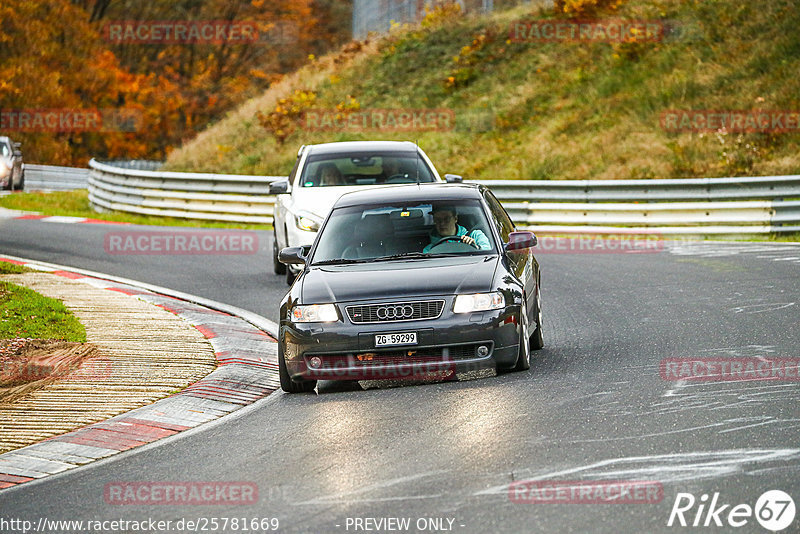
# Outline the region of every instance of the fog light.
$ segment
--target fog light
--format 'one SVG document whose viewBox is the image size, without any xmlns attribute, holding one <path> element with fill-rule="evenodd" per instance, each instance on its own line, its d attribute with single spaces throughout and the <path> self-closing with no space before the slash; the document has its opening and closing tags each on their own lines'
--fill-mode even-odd
<svg viewBox="0 0 800 534">
<path fill-rule="evenodd" d="M 477 352 L 478 357 L 484 357 L 488 356 L 489 352 L 489 348 L 484 345 L 482 345 L 478 347 L 476 352 Z"/>
<path fill-rule="evenodd" d="M 322 365 L 322 361 L 320 357 L 315 356 L 308 359 L 308 366 L 315 369 L 320 368 Z"/>
</svg>

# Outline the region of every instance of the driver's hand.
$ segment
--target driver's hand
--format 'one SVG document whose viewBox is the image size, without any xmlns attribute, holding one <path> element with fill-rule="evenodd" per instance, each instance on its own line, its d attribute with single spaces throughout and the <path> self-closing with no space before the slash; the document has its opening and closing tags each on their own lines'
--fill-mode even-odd
<svg viewBox="0 0 800 534">
<path fill-rule="evenodd" d="M 472 246 L 475 246 L 476 242 L 474 239 L 467 235 L 465 235 L 461 237 L 462 242 Z"/>
</svg>

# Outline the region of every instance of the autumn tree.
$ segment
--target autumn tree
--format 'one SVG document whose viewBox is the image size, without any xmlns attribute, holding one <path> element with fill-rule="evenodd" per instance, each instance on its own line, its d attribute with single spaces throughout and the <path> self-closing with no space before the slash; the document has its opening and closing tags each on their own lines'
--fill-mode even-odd
<svg viewBox="0 0 800 534">
<path fill-rule="evenodd" d="M 23 142 L 27 161 L 85 165 L 87 157 L 163 159 L 169 150 L 242 101 L 259 93 L 285 73 L 300 67 L 311 53 L 318 54 L 350 38 L 349 11 L 337 0 L 150 0 L 8 0 L 0 5 L 0 109 L 79 109 L 92 108 L 132 110 L 138 113 L 137 132 L 20 132 L 13 135 Z M 107 33 L 109 23 L 123 22 L 196 21 L 225 21 L 257 25 L 258 41 L 145 43 L 137 42 L 114 42 Z"/>
</svg>

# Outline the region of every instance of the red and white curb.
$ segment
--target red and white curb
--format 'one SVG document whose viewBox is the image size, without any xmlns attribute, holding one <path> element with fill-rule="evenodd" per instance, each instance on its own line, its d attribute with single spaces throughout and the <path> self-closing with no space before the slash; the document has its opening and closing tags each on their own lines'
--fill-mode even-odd
<svg viewBox="0 0 800 534">
<path fill-rule="evenodd" d="M 178 393 L 149 405 L 91 425 L 0 455 L 0 490 L 69 470 L 173 435 L 227 415 L 268 395 L 279 387 L 276 339 L 277 325 L 259 316 L 234 307 L 162 288 L 93 272 L 1 255 L 1 260 L 81 281 L 93 286 L 132 295 L 170 311 L 194 325 L 211 343 L 216 354 L 218 367 L 210 374 Z"/>
</svg>

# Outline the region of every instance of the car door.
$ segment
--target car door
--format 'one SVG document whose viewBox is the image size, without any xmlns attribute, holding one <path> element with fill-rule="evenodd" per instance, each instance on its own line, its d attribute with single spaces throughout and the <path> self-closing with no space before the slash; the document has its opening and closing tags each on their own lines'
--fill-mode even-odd
<svg viewBox="0 0 800 534">
<path fill-rule="evenodd" d="M 506 253 L 511 269 L 523 285 L 526 298 L 526 308 L 529 321 L 533 321 L 535 317 L 538 274 L 538 265 L 533 255 L 532 249 L 526 249 Z M 493 220 L 504 244 L 509 242 L 509 235 L 517 229 L 510 217 L 491 191 L 486 189 L 483 194 Z"/>
</svg>

